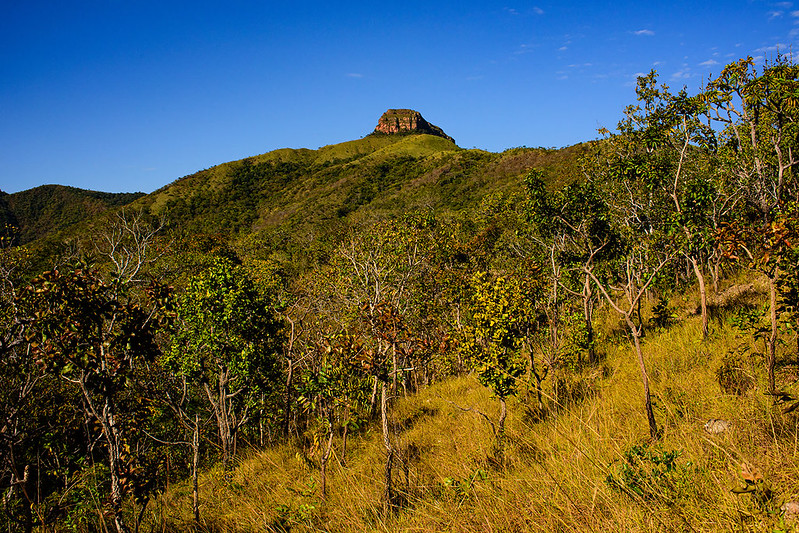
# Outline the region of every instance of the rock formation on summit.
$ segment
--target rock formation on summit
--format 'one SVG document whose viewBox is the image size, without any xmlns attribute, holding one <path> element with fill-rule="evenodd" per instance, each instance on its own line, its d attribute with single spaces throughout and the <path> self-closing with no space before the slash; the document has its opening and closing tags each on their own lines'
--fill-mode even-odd
<svg viewBox="0 0 799 533">
<path fill-rule="evenodd" d="M 419 112 L 409 109 L 389 109 L 381 116 L 373 133 L 376 134 L 393 134 L 414 133 L 429 134 L 445 138 L 455 143 L 454 139 L 445 134 L 443 130 L 437 126 L 431 124 L 426 121 Z"/>
</svg>

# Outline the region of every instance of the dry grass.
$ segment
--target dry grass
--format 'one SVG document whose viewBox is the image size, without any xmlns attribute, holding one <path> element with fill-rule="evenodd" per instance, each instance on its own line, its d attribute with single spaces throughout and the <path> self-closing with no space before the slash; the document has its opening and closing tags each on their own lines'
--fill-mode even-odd
<svg viewBox="0 0 799 533">
<path fill-rule="evenodd" d="M 603 369 L 587 369 L 579 378 L 586 383 L 587 396 L 541 421 L 530 418 L 524 397 L 510 402 L 504 453 L 497 453 L 490 425 L 480 413 L 496 420 L 500 405 L 469 375 L 438 383 L 413 397 L 397 400 L 393 414 L 397 446 L 405 458 L 394 472 L 402 501 L 396 511 L 384 516 L 381 507 L 383 451 L 377 426 L 352 440 L 347 458 L 333 458 L 327 501 L 321 501 L 317 472 L 296 447 L 278 446 L 245 456 L 228 479 L 215 470 L 203 474 L 201 491 L 203 523 L 199 531 L 451 531 L 455 532 L 574 531 L 799 531 L 797 525 L 783 523 L 778 509 L 783 501 L 799 499 L 799 418 L 783 414 L 764 393 L 763 365 L 753 359 L 745 369 L 755 386 L 740 396 L 722 393 L 715 374 L 725 354 L 746 341 L 724 322 L 715 322 L 712 338 L 701 343 L 699 319 L 691 316 L 670 329 L 646 334 L 644 349 L 648 362 L 658 422 L 664 430 L 662 441 L 649 447 L 655 458 L 666 452 L 680 452 L 669 472 L 647 463 L 631 472 L 645 496 L 613 487 L 607 476 L 619 477 L 625 454 L 648 439 L 639 372 L 629 343 L 621 334 L 605 335 Z M 152 511 L 154 531 L 184 531 L 191 528 L 191 496 L 187 485 L 170 490 Z M 746 462 L 761 470 L 775 497 L 760 504 L 755 496 L 730 492 L 741 485 L 740 464 Z M 730 430 L 710 436 L 702 426 L 712 418 L 729 421 Z M 609 317 L 603 327 L 607 334 L 616 325 Z M 783 385 L 791 387 L 791 379 L 786 366 Z"/>
</svg>

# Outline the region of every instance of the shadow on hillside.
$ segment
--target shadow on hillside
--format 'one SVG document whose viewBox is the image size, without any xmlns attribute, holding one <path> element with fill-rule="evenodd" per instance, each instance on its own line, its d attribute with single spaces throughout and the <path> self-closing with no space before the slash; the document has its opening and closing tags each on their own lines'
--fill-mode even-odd
<svg viewBox="0 0 799 533">
<path fill-rule="evenodd" d="M 708 315 L 711 320 L 722 321 L 733 313 L 738 312 L 742 309 L 751 310 L 757 307 L 761 302 L 764 295 L 757 289 L 753 283 L 739 285 L 734 285 L 719 293 L 712 296 L 708 302 Z M 701 314 L 701 308 L 697 305 L 693 312 L 694 316 Z"/>
</svg>

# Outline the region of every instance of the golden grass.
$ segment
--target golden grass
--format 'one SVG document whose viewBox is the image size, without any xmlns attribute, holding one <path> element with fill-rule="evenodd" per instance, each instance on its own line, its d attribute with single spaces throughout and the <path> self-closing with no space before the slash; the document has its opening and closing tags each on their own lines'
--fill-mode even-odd
<svg viewBox="0 0 799 533">
<path fill-rule="evenodd" d="M 711 339 L 701 343 L 699 319 L 694 316 L 665 331 L 647 333 L 644 343 L 658 422 L 664 431 L 662 441 L 649 447 L 656 453 L 677 450 L 676 469 L 660 481 L 641 476 L 647 498 L 611 487 L 606 478 L 618 474 L 625 452 L 649 440 L 639 373 L 630 344 L 621 335 L 605 336 L 603 370 L 586 368 L 579 378 L 590 384 L 586 397 L 538 422 L 528 416 L 524 397 L 510 401 L 504 454 L 497 454 L 490 425 L 480 413 L 496 420 L 499 403 L 469 375 L 436 384 L 412 397 L 397 400 L 393 412 L 396 446 L 405 456 L 393 475 L 403 501 L 395 512 L 383 515 L 381 503 L 384 452 L 378 426 L 351 440 L 346 459 L 336 455 L 329 470 L 329 498 L 322 502 L 318 485 L 319 474 L 297 448 L 284 444 L 245 456 L 227 479 L 216 469 L 202 475 L 202 531 L 375 531 L 513 532 L 518 531 L 798 531 L 796 525 L 783 523 L 778 509 L 781 502 L 799 499 L 799 417 L 783 414 L 764 393 L 763 365 L 754 360 L 748 370 L 756 379 L 754 388 L 741 396 L 723 394 L 714 376 L 724 354 L 745 341 L 728 324 L 716 321 Z M 151 523 L 156 531 L 185 531 L 191 527 L 191 494 L 186 484 L 168 491 L 153 509 Z M 731 493 L 732 487 L 741 486 L 740 465 L 743 461 L 761 470 L 776 497 L 761 507 L 752 495 Z M 730 431 L 710 436 L 702 427 L 712 417 L 730 422 Z M 607 332 L 615 321 L 608 317 L 604 327 Z"/>
</svg>

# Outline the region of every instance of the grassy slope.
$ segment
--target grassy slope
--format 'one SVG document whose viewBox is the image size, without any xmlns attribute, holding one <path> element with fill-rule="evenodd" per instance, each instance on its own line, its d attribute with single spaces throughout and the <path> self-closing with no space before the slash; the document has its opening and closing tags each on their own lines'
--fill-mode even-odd
<svg viewBox="0 0 799 533">
<path fill-rule="evenodd" d="M 267 234 L 267 240 L 277 239 L 290 248 L 303 250 L 324 249 L 328 240 L 349 224 L 368 219 L 399 216 L 408 211 L 434 209 L 439 213 L 474 208 L 487 193 L 520 191 L 523 176 L 533 167 L 543 168 L 554 186 L 578 178 L 578 158 L 585 148 L 579 145 L 558 150 L 517 148 L 500 153 L 461 149 L 447 139 L 429 135 L 370 136 L 317 149 L 283 149 L 219 165 L 182 178 L 148 195 L 101 193 L 60 186 L 44 186 L 10 195 L 0 192 L 0 224 L 8 223 L 21 228 L 20 243 L 32 242 L 42 265 L 48 264 L 50 254 L 65 242 L 85 235 L 93 219 L 106 211 L 129 203 L 131 209 L 145 209 L 165 217 L 173 227 L 185 232 L 217 233 L 236 238 L 252 234 Z"/>
<path fill-rule="evenodd" d="M 524 398 L 511 402 L 505 459 L 497 462 L 489 426 L 472 408 L 495 418 L 499 405 L 471 376 L 453 378 L 398 402 L 393 414 L 399 448 L 418 452 L 407 461 L 407 481 L 402 465 L 395 470 L 395 479 L 407 502 L 397 513 L 384 517 L 380 508 L 383 450 L 377 425 L 352 442 L 345 461 L 339 454 L 333 461 L 327 502 L 320 500 L 317 473 L 302 456 L 310 452 L 284 444 L 244 457 L 227 482 L 218 470 L 204 473 L 200 484 L 205 531 L 263 531 L 265 525 L 281 524 L 297 531 L 781 531 L 780 502 L 799 499 L 799 471 L 798 416 L 782 414 L 763 393 L 765 378 L 760 359 L 745 360 L 743 371 L 756 379 L 756 387 L 740 396 L 723 393 L 714 375 L 725 353 L 751 341 L 736 332 L 723 312 L 711 339 L 701 344 L 698 318 L 683 311 L 684 318 L 673 328 L 647 334 L 645 344 L 659 424 L 665 429 L 659 452 L 679 450 L 675 470 L 637 470 L 642 490 L 651 494 L 646 498 L 612 489 L 605 479 L 618 472 L 626 450 L 647 441 L 647 424 L 643 413 L 640 377 L 629 342 L 614 332 L 618 324 L 606 315 L 602 347 L 605 357 L 600 367 L 586 369 L 570 383 L 580 383 L 585 396 L 542 422 L 527 418 Z M 165 525 L 165 531 L 184 531 L 190 521 L 190 493 L 186 484 L 172 488 L 151 510 L 152 518 Z M 776 499 L 761 508 L 750 494 L 734 495 L 730 488 L 741 485 L 740 465 L 743 461 L 758 466 L 773 489 Z M 717 436 L 706 433 L 702 426 L 711 417 L 731 422 L 731 429 Z M 796 382 L 796 367 L 784 366 L 782 383 Z M 695 308 L 694 298 L 683 298 L 682 305 Z"/>
<path fill-rule="evenodd" d="M 194 231 L 215 232 L 237 235 L 279 228 L 295 231 L 298 227 L 312 228 L 316 232 L 349 215 L 356 219 L 398 214 L 415 209 L 431 209 L 455 210 L 475 206 L 484 195 L 499 190 L 519 190 L 522 176 L 534 166 L 540 166 L 559 179 L 574 180 L 577 175 L 577 157 L 583 150 L 579 146 L 558 150 L 532 149 L 513 149 L 499 154 L 476 150 L 463 150 L 444 138 L 427 135 L 369 136 L 362 139 L 316 149 L 283 149 L 217 166 L 180 179 L 137 202 L 157 213 L 166 213 L 172 219 Z"/>
</svg>

